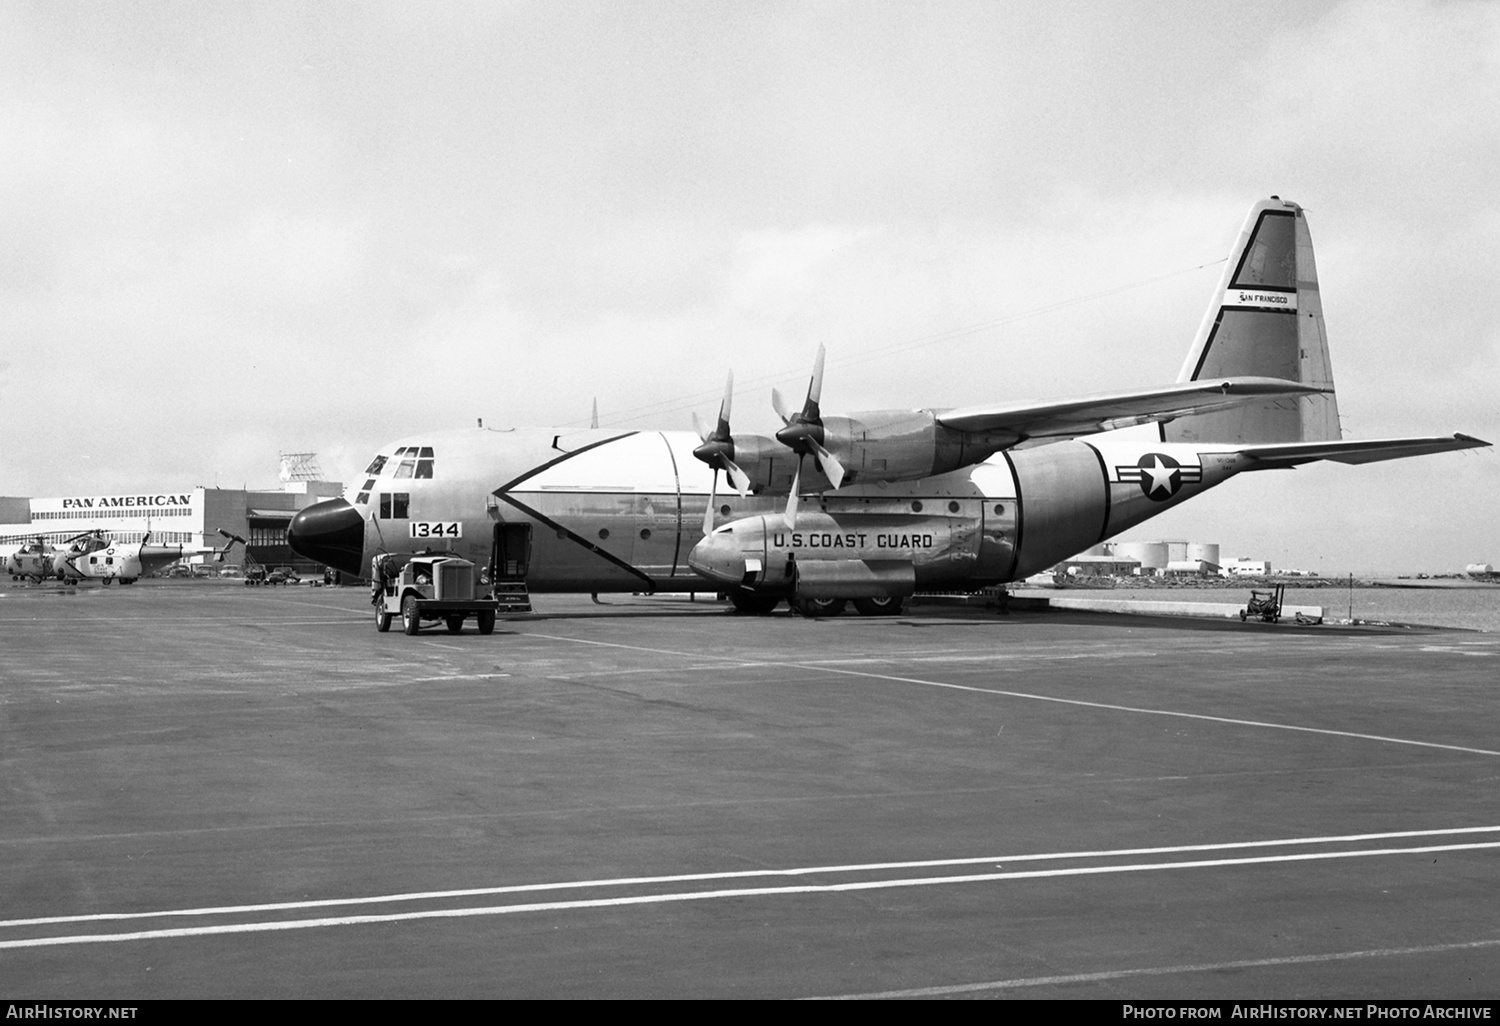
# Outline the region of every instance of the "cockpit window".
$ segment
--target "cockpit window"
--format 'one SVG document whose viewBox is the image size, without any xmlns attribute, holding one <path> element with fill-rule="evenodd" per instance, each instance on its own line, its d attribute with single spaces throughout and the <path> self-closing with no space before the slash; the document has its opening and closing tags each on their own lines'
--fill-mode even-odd
<svg viewBox="0 0 1500 1026">
<path fill-rule="evenodd" d="M 366 470 L 365 473 L 368 477 L 377 477 L 387 462 L 387 457 L 383 455 L 377 455 Z"/>
<path fill-rule="evenodd" d="M 398 479 L 408 479 L 413 477 L 416 460 L 409 459 L 402 459 L 394 475 Z"/>
<path fill-rule="evenodd" d="M 433 477 L 433 460 L 429 458 L 417 460 L 416 477 L 420 479 L 424 478 L 429 479 Z M 423 451 L 430 452 L 430 448 Z"/>
</svg>

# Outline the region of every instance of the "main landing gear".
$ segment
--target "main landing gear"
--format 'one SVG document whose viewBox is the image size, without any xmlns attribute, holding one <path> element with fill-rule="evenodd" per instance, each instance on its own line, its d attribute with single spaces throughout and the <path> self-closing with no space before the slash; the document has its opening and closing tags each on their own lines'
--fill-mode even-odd
<svg viewBox="0 0 1500 1026">
<path fill-rule="evenodd" d="M 780 604 L 781 599 L 775 596 L 763 595 L 743 589 L 731 589 L 727 595 L 736 612 L 743 615 L 767 615 Z M 791 607 L 805 617 L 820 618 L 838 616 L 846 610 L 849 600 L 842 598 L 803 598 L 791 600 Z M 872 597 L 852 600 L 855 610 L 864 616 L 891 616 L 900 614 L 905 601 L 899 597 Z"/>
</svg>

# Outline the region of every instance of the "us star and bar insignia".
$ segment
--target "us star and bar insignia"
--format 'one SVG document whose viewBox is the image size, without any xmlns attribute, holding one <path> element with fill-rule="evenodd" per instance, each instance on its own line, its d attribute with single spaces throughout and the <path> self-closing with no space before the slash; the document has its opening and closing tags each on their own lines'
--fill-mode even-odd
<svg viewBox="0 0 1500 1026">
<path fill-rule="evenodd" d="M 1184 466 L 1171 456 L 1154 453 L 1149 453 L 1142 456 L 1135 465 L 1116 466 L 1116 480 L 1122 484 L 1138 483 L 1146 498 L 1159 502 L 1168 501 L 1176 495 L 1184 484 L 1196 484 L 1202 481 L 1202 466 Z"/>
</svg>

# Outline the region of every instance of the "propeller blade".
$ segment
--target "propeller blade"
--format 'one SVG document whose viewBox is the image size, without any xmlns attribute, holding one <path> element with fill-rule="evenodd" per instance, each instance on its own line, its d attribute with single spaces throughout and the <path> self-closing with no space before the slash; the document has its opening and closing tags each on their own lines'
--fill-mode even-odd
<svg viewBox="0 0 1500 1026">
<path fill-rule="evenodd" d="M 702 532 L 705 537 L 711 534 L 714 528 L 714 523 L 716 499 L 716 489 L 719 470 L 715 467 L 713 474 L 711 487 L 702 527 Z"/>
<path fill-rule="evenodd" d="M 794 530 L 799 501 L 801 459 L 799 456 L 798 468 L 796 472 L 789 492 L 787 505 L 784 515 L 788 530 Z"/>
<path fill-rule="evenodd" d="M 835 490 L 840 487 L 846 472 L 842 465 L 836 457 L 824 447 L 814 440 L 808 439 L 818 460 L 820 468 Z"/>
<path fill-rule="evenodd" d="M 777 389 L 772 388 L 772 403 L 773 409 L 785 424 L 791 424 L 791 417 L 786 411 L 785 404 L 782 397 Z"/>
<path fill-rule="evenodd" d="M 811 408 L 811 416 L 817 417 L 817 407 L 820 402 L 825 358 L 825 347 L 820 343 L 816 356 L 814 368 L 807 395 L 807 406 Z M 804 412 L 805 416 L 808 412 L 805 408 Z"/>
<path fill-rule="evenodd" d="M 734 375 L 731 368 L 727 375 L 724 398 L 721 403 L 717 428 L 727 440 L 730 434 L 729 425 L 731 417 Z"/>
<path fill-rule="evenodd" d="M 710 433 L 695 410 L 692 414 L 693 427 L 702 442 L 707 443 L 710 439 Z"/>
<path fill-rule="evenodd" d="M 724 456 L 725 468 L 733 485 L 742 499 L 749 496 L 751 483 L 747 473 L 731 460 Z"/>
</svg>

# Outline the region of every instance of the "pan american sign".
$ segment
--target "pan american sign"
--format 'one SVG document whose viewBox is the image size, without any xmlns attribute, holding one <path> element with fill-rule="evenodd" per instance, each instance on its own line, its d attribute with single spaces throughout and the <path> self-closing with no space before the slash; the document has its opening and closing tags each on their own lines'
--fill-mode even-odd
<svg viewBox="0 0 1500 1026">
<path fill-rule="evenodd" d="M 114 510 L 122 508 L 142 508 L 187 506 L 191 504 L 191 495 L 158 494 L 156 495 L 129 495 L 62 498 L 60 507 L 65 510 L 81 510 L 85 509 Z"/>
<path fill-rule="evenodd" d="M 158 518 L 182 518 L 200 515 L 203 509 L 202 492 L 56 497 L 31 500 L 32 517 L 33 521 L 85 521 L 154 520 Z"/>
</svg>

